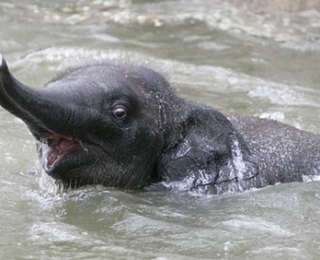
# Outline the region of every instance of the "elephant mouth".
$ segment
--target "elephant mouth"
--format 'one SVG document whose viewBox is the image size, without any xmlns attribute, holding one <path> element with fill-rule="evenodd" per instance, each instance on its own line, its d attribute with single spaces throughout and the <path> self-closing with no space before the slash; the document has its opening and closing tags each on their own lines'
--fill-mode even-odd
<svg viewBox="0 0 320 260">
<path fill-rule="evenodd" d="M 43 152 L 44 152 L 43 156 L 45 160 L 45 169 L 47 172 L 51 172 L 67 155 L 74 151 L 78 151 L 82 149 L 83 149 L 79 141 L 73 139 L 67 138 L 63 136 L 55 134 L 53 134 L 48 136 L 41 138 L 41 142 L 45 144 L 47 146 L 46 147 Z"/>
</svg>

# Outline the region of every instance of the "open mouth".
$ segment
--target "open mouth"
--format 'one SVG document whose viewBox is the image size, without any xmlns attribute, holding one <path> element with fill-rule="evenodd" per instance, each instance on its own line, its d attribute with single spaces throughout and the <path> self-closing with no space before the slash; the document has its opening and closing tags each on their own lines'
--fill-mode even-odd
<svg viewBox="0 0 320 260">
<path fill-rule="evenodd" d="M 47 145 L 47 148 L 43 150 L 44 154 L 43 153 L 44 157 L 46 160 L 45 167 L 47 171 L 48 171 L 52 170 L 63 157 L 72 151 L 79 149 L 81 149 L 81 144 L 77 141 L 73 139 L 68 138 L 55 134 L 54 134 L 41 138 L 41 142 Z"/>
</svg>

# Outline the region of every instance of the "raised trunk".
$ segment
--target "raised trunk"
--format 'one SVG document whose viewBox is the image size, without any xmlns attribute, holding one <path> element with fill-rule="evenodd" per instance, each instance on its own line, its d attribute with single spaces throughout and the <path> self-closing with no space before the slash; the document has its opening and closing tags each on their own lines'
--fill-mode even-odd
<svg viewBox="0 0 320 260">
<path fill-rule="evenodd" d="M 51 93 L 45 89 L 39 89 L 28 87 L 20 82 L 12 76 L 4 59 L 0 53 L 0 105 L 7 110 L 25 122 L 30 129 L 34 130 L 40 134 L 47 132 L 54 132 L 62 134 L 63 125 L 67 125 L 63 122 L 67 122 L 72 114 L 70 107 L 65 105 L 68 103 L 63 96 L 56 97 L 55 93 Z"/>
</svg>

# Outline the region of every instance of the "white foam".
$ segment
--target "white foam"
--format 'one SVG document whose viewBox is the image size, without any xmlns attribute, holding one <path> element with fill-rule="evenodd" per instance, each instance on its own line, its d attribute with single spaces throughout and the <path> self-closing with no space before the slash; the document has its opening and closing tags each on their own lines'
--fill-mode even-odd
<svg viewBox="0 0 320 260">
<path fill-rule="evenodd" d="M 318 175 L 302 175 L 302 178 L 303 182 L 319 181 L 320 181 L 320 176 Z"/>
</svg>

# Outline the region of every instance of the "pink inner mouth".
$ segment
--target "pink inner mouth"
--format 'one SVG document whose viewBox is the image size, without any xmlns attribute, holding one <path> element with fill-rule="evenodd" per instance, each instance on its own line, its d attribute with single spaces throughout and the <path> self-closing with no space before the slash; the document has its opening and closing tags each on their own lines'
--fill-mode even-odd
<svg viewBox="0 0 320 260">
<path fill-rule="evenodd" d="M 44 139 L 48 146 L 47 157 L 47 166 L 52 167 L 54 163 L 55 163 L 61 159 L 66 153 L 72 150 L 74 150 L 80 147 L 80 143 L 74 140 L 55 134 L 53 134 Z"/>
</svg>

